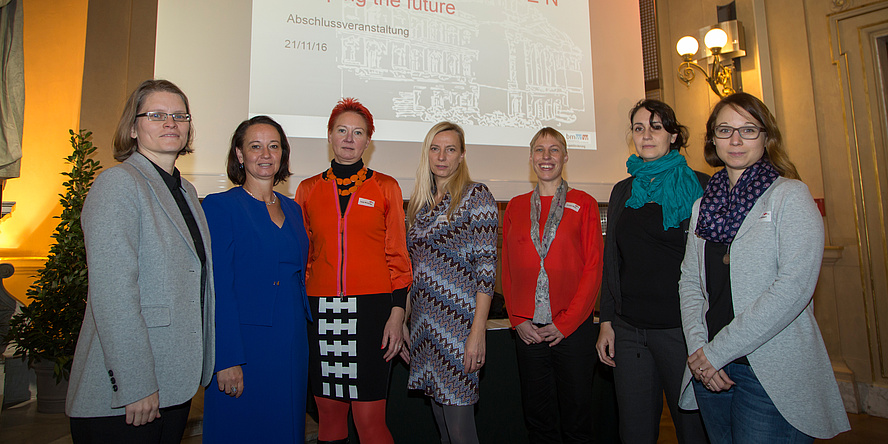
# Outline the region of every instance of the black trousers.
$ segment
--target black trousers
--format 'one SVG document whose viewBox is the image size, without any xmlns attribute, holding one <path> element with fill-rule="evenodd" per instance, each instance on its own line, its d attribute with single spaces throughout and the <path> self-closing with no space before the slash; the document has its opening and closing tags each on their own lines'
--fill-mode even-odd
<svg viewBox="0 0 888 444">
<path fill-rule="evenodd" d="M 596 332 L 591 315 L 575 332 L 553 347 L 547 343 L 526 345 L 516 334 L 516 347 L 524 415 L 530 443 L 593 443 L 593 398 L 592 387 L 594 368 L 598 360 L 595 348 Z"/>
<path fill-rule="evenodd" d="M 70 422 L 72 439 L 75 444 L 114 444 L 118 443 L 135 444 L 179 444 L 183 437 L 190 409 L 191 401 L 185 403 L 160 409 L 160 418 L 139 427 L 127 424 L 125 415 L 105 417 L 70 418 Z"/>
<path fill-rule="evenodd" d="M 637 329 L 617 315 L 612 323 L 615 334 L 615 361 L 614 376 L 619 409 L 620 435 L 625 443 L 657 443 L 664 395 L 676 430 L 678 442 L 684 444 L 707 443 L 707 438 L 699 411 L 686 411 L 678 407 L 682 379 L 688 356 L 682 328 L 658 329 Z"/>
</svg>

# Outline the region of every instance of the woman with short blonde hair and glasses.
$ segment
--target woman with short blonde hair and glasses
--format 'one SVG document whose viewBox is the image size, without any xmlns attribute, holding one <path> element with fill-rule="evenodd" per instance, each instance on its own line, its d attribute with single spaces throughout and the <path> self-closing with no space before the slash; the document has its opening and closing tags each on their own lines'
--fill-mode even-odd
<svg viewBox="0 0 888 444">
<path fill-rule="evenodd" d="M 215 351 L 213 271 L 209 228 L 195 188 L 181 176 L 175 164 L 179 157 L 189 152 L 194 131 L 187 96 L 174 84 L 165 80 L 146 80 L 129 96 L 114 137 L 114 157 L 122 163 L 99 174 L 86 199 L 81 218 L 89 270 L 89 294 L 68 385 L 66 413 L 71 419 L 71 432 L 74 443 L 180 443 L 185 428 L 191 401 L 199 385 L 209 385 L 213 372 Z"/>
</svg>

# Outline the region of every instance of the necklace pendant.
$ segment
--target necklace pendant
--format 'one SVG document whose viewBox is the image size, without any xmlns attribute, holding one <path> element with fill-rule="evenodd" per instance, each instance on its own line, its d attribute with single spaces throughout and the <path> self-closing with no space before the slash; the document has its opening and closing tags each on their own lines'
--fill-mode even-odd
<svg viewBox="0 0 888 444">
<path fill-rule="evenodd" d="M 725 265 L 729 265 L 730 263 L 730 253 L 726 253 L 723 257 L 722 260 Z"/>
<path fill-rule="evenodd" d="M 277 203 L 276 197 L 272 192 L 272 200 L 273 201 L 269 202 L 256 198 L 249 190 L 242 186 L 242 187 L 251 197 L 264 203 L 268 206 L 271 206 Z"/>
</svg>

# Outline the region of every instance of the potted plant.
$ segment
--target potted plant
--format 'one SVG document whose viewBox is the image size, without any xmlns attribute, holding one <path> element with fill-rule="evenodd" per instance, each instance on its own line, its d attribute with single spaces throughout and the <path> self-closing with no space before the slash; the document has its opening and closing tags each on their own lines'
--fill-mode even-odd
<svg viewBox="0 0 888 444">
<path fill-rule="evenodd" d="M 69 178 L 63 184 L 66 189 L 60 200 L 63 210 L 60 216 L 56 216 L 60 221 L 51 237 L 56 241 L 51 247 L 44 267 L 38 271 L 36 280 L 26 292 L 31 302 L 12 318 L 6 339 L 15 342 L 16 356 L 28 360 L 29 366 L 35 369 L 38 379 L 38 412 L 63 412 L 68 378 L 86 304 L 88 289 L 87 265 L 83 234 L 80 222 L 83 204 L 97 172 L 101 167 L 98 161 L 88 158 L 96 149 L 89 140 L 92 133 L 81 129 L 78 133 L 69 130 L 73 153 L 65 159 L 71 166 L 70 172 L 61 173 Z M 54 388 L 61 392 L 61 399 L 45 392 Z"/>
</svg>

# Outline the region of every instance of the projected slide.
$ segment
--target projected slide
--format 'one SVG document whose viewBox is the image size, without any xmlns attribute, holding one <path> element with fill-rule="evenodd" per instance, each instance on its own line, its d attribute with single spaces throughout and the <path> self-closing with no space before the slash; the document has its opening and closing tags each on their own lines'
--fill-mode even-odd
<svg viewBox="0 0 888 444">
<path fill-rule="evenodd" d="M 331 108 L 340 97 L 358 97 L 373 113 L 378 125 L 375 140 L 421 141 L 430 125 L 446 119 L 463 125 L 474 144 L 526 147 L 531 135 L 544 126 L 554 126 L 567 136 L 570 148 L 596 150 L 588 2 L 572 0 L 253 0 L 249 114 L 269 114 L 281 122 L 292 137 L 321 137 Z"/>
</svg>

